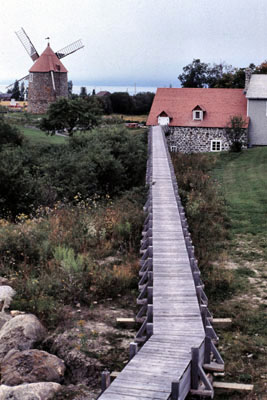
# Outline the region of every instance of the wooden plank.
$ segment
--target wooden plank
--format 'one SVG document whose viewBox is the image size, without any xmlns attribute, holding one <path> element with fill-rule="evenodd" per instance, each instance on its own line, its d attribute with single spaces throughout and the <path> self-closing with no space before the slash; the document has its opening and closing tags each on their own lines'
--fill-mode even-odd
<svg viewBox="0 0 267 400">
<path fill-rule="evenodd" d="M 228 390 L 247 391 L 251 391 L 254 389 L 254 385 L 250 384 L 233 383 L 227 382 L 214 381 L 213 383 L 213 387 L 216 389 Z"/>
<path fill-rule="evenodd" d="M 117 318 L 116 319 L 116 323 L 118 324 L 129 325 L 127 324 L 132 325 L 136 323 L 136 322 L 134 318 L 127 318 L 119 317 Z"/>
<path fill-rule="evenodd" d="M 230 318 L 213 318 L 211 321 L 214 326 L 217 327 L 221 328 L 226 327 L 232 324 L 232 319 Z"/>
</svg>

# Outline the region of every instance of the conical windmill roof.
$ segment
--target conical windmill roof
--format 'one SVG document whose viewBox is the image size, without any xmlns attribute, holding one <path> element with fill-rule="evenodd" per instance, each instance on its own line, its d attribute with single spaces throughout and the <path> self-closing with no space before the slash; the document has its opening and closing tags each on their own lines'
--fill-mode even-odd
<svg viewBox="0 0 267 400">
<path fill-rule="evenodd" d="M 41 55 L 35 62 L 29 71 L 30 72 L 48 72 L 52 71 L 57 72 L 68 72 L 67 70 L 59 59 L 50 47 L 49 42 L 48 45 L 44 52 Z"/>
</svg>

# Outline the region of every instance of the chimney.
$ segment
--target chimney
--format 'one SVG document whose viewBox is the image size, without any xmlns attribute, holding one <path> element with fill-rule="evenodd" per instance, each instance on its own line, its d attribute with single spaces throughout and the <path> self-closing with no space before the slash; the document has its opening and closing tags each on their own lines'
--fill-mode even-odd
<svg viewBox="0 0 267 400">
<path fill-rule="evenodd" d="M 251 78 L 252 72 L 251 68 L 246 68 L 245 71 L 245 83 L 244 94 L 246 94 L 248 89 L 249 83 Z"/>
</svg>

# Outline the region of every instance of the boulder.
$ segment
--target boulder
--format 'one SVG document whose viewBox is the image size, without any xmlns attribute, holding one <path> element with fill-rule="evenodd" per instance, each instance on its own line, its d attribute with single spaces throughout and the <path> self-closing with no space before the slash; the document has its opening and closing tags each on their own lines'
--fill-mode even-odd
<svg viewBox="0 0 267 400">
<path fill-rule="evenodd" d="M 1 329 L 5 323 L 11 319 L 12 318 L 11 315 L 10 315 L 6 313 L 1 313 L 0 311 L 0 331 Z"/>
<path fill-rule="evenodd" d="M 89 339 L 85 350 L 88 348 L 88 352 L 82 350 L 80 334 L 76 329 L 73 329 L 60 334 L 54 334 L 46 339 L 43 344 L 46 349 L 47 350 L 64 360 L 67 369 L 64 381 L 66 383 L 76 384 L 81 383 L 89 386 L 100 374 L 104 367 L 98 359 L 91 341 Z"/>
<path fill-rule="evenodd" d="M 60 391 L 61 385 L 53 382 L 41 382 L 39 383 L 34 383 L 16 386 L 11 387 L 4 385 L 0 385 L 0 400 L 48 400 L 53 398 L 56 392 Z"/>
<path fill-rule="evenodd" d="M 34 315 L 30 314 L 16 316 L 5 323 L 0 331 L 0 363 L 5 356 L 10 350 L 14 349 L 24 351 L 33 348 L 35 344 L 41 341 L 45 338 L 46 333 L 45 329 L 40 322 Z"/>
<path fill-rule="evenodd" d="M 3 302 L 1 312 L 3 313 L 6 307 L 8 309 L 11 302 L 13 297 L 16 293 L 13 289 L 13 288 L 7 285 L 0 285 L 0 302 Z"/>
<path fill-rule="evenodd" d="M 3 360 L 1 367 L 1 383 L 11 386 L 18 385 L 24 383 L 47 382 L 61 382 L 64 375 L 65 369 L 64 361 L 55 356 L 43 351 L 33 349 L 35 350 L 28 350 L 22 351 L 14 350 L 10 350 Z"/>
</svg>

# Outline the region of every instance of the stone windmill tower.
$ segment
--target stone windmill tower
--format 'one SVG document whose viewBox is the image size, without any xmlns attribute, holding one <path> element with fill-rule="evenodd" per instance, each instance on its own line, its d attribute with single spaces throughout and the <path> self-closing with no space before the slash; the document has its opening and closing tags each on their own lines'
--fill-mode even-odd
<svg viewBox="0 0 267 400">
<path fill-rule="evenodd" d="M 52 50 L 49 43 L 44 51 L 40 56 L 23 28 L 15 33 L 34 62 L 34 65 L 30 68 L 29 75 L 21 79 L 28 79 L 29 83 L 28 88 L 28 112 L 41 114 L 46 112 L 50 104 L 56 101 L 60 97 L 68 97 L 68 85 L 67 70 L 59 59 L 61 59 L 83 47 L 81 40 L 72 43 L 59 51 L 55 52 Z"/>
</svg>

